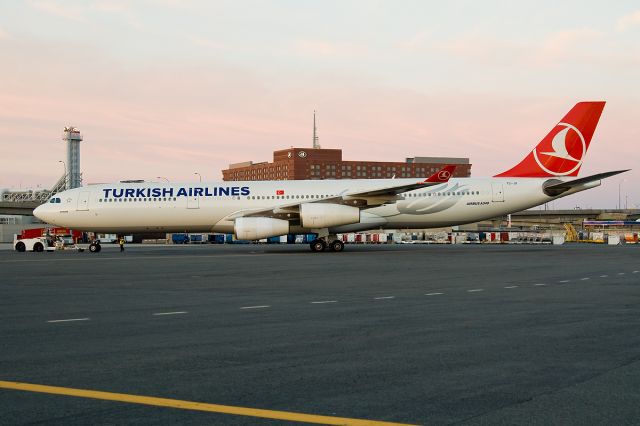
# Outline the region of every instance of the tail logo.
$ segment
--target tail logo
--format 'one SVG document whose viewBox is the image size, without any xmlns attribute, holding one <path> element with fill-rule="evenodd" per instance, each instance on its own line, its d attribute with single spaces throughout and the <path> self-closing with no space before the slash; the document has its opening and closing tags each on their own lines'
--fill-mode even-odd
<svg viewBox="0 0 640 426">
<path fill-rule="evenodd" d="M 555 129 L 559 129 L 549 144 L 542 143 L 533 149 L 533 156 L 539 167 L 547 173 L 556 176 L 565 176 L 571 174 L 580 168 L 587 150 L 587 145 L 584 137 L 580 131 L 573 125 L 565 123 L 558 123 Z"/>
<path fill-rule="evenodd" d="M 439 180 L 443 181 L 447 181 L 451 176 L 451 172 L 450 172 L 447 170 L 442 170 L 437 175 Z"/>
</svg>

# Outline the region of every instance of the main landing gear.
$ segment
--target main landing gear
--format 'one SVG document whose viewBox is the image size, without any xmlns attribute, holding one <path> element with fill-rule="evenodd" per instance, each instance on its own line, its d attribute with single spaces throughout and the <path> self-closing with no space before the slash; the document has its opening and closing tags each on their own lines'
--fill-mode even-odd
<svg viewBox="0 0 640 426">
<path fill-rule="evenodd" d="M 322 237 L 315 240 L 310 243 L 310 247 L 313 252 L 321 252 L 328 248 L 334 252 L 342 252 L 344 249 L 344 243 L 333 236 L 331 236 L 335 238 Z M 332 242 L 326 243 L 328 238 Z"/>
</svg>

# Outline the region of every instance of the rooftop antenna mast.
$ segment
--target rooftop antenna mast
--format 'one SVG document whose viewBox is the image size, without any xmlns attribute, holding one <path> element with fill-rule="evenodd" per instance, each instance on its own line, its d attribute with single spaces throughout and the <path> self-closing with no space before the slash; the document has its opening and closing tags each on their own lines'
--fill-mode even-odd
<svg viewBox="0 0 640 426">
<path fill-rule="evenodd" d="M 316 112 L 314 109 L 313 133 L 313 148 L 316 149 L 320 149 L 321 147 L 319 143 L 319 139 L 317 134 L 316 117 Z"/>
</svg>

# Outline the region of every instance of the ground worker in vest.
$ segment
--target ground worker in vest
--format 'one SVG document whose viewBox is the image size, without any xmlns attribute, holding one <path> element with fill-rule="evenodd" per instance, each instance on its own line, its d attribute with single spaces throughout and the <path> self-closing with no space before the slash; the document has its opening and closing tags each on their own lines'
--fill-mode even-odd
<svg viewBox="0 0 640 426">
<path fill-rule="evenodd" d="M 119 241 L 120 251 L 121 252 L 123 252 L 124 251 L 124 247 L 125 241 L 124 237 L 120 237 Z"/>
</svg>

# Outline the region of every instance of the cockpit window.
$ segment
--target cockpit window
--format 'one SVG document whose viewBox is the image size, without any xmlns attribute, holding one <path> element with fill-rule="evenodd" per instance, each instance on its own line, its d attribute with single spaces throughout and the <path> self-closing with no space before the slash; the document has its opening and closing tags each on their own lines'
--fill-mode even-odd
<svg viewBox="0 0 640 426">
<path fill-rule="evenodd" d="M 57 197 L 56 198 L 52 198 L 50 199 L 50 203 L 61 203 L 61 199 Z"/>
</svg>

